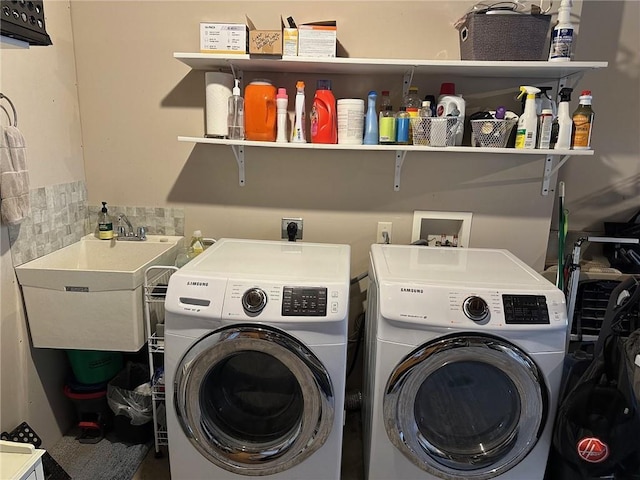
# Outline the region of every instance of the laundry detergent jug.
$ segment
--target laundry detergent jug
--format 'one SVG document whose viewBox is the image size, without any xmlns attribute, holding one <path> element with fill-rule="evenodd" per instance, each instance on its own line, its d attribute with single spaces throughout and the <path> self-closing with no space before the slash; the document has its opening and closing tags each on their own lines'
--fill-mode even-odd
<svg viewBox="0 0 640 480">
<path fill-rule="evenodd" d="M 312 143 L 337 144 L 337 122 L 336 101 L 331 89 L 331 84 L 329 80 L 318 80 L 317 87 L 311 111 L 310 120 L 311 126 L 310 130 Z"/>
<path fill-rule="evenodd" d="M 249 83 L 245 89 L 244 107 L 245 125 L 245 140 L 264 141 L 276 141 L 276 95 L 277 91 L 275 86 L 268 80 L 262 79 L 257 79 Z"/>
</svg>

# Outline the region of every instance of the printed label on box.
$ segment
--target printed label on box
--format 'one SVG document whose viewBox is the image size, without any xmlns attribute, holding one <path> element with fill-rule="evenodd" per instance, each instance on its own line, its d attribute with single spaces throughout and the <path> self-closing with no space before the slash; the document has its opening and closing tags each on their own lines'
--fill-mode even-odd
<svg viewBox="0 0 640 480">
<path fill-rule="evenodd" d="M 298 35 L 298 55 L 310 57 L 336 57 L 336 36 L 337 30 L 335 26 L 300 25 Z"/>
<path fill-rule="evenodd" d="M 242 24 L 200 23 L 200 46 L 201 52 L 207 53 L 247 54 L 247 29 L 246 25 Z"/>
</svg>

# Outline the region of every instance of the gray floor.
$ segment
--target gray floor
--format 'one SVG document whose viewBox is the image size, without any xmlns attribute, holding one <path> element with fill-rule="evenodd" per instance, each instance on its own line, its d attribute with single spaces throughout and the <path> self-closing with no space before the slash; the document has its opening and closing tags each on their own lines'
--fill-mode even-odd
<svg viewBox="0 0 640 480">
<path fill-rule="evenodd" d="M 347 412 L 344 430 L 343 443 L 343 451 L 341 473 L 341 480 L 364 480 L 362 448 L 362 437 L 361 418 L 360 411 Z M 132 480 L 171 480 L 168 456 L 166 449 L 162 449 L 164 455 L 160 458 L 155 458 L 155 450 L 153 447 L 145 458 Z"/>
</svg>

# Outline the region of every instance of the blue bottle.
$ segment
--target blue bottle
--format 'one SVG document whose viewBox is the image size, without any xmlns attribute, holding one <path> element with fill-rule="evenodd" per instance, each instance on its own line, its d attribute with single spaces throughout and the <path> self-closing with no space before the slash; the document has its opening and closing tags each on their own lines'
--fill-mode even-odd
<svg viewBox="0 0 640 480">
<path fill-rule="evenodd" d="M 377 95 L 375 91 L 370 91 L 368 94 L 368 107 L 365 119 L 364 137 L 363 144 L 368 145 L 377 145 L 379 140 L 378 119 L 378 115 L 376 109 L 376 103 Z"/>
</svg>

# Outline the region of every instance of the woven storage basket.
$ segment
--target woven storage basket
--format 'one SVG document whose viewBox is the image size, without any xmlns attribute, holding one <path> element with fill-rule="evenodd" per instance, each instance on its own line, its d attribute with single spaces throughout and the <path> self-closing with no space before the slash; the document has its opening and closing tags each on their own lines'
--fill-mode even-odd
<svg viewBox="0 0 640 480">
<path fill-rule="evenodd" d="M 535 15 L 519 13 L 499 14 L 493 13 L 485 14 L 469 13 L 456 27 L 459 33 L 461 60 L 491 61 L 538 61 L 547 59 L 547 42 L 549 35 L 550 15 Z"/>
</svg>

